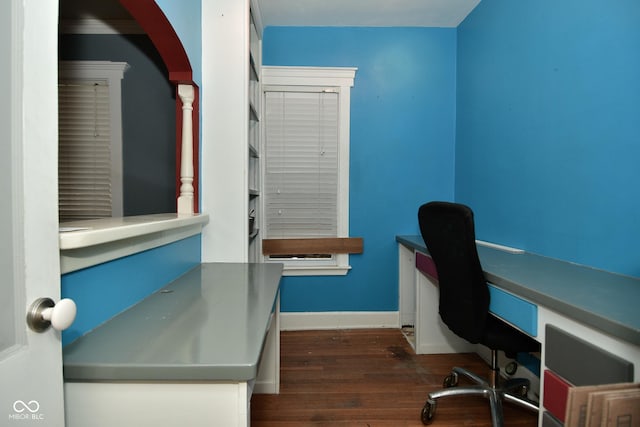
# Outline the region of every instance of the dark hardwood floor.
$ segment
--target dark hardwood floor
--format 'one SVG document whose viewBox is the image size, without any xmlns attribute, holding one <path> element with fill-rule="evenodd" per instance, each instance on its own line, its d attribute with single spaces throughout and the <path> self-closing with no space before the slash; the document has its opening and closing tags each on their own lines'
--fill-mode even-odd
<svg viewBox="0 0 640 427">
<path fill-rule="evenodd" d="M 487 368 L 483 360 L 474 354 L 416 355 L 400 331 L 396 329 L 368 329 L 362 330 L 300 331 L 281 332 L 281 387 L 279 395 L 254 394 L 251 403 L 251 427 L 333 426 L 342 427 L 346 426 L 395 427 L 421 426 L 420 413 L 428 392 L 440 388 L 445 377 L 454 365 L 465 367 L 483 375 Z M 488 402 L 482 398 L 454 397 L 440 401 L 432 426 L 491 426 Z M 532 427 L 537 426 L 537 416 L 531 412 L 505 404 L 505 426 Z"/>
</svg>

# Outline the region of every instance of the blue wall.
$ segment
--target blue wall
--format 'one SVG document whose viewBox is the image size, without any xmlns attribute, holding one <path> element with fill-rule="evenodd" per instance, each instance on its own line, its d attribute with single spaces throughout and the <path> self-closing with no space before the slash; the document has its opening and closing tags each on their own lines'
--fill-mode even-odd
<svg viewBox="0 0 640 427">
<path fill-rule="evenodd" d="M 167 18 L 170 22 L 181 41 L 189 59 L 192 69 L 194 82 L 201 87 L 202 83 L 202 42 L 201 19 L 201 0 L 183 0 L 179 1 L 169 0 L 156 0 L 156 2 Z"/>
<path fill-rule="evenodd" d="M 346 277 L 284 277 L 282 284 L 281 311 L 397 311 L 398 305 L 396 234 L 416 234 L 418 230 L 416 217 L 419 204 L 431 199 L 453 199 L 454 177 L 456 30 L 428 28 L 368 28 L 266 27 L 263 38 L 263 61 L 264 65 L 315 66 L 358 66 L 351 94 L 350 213 L 350 236 L 364 237 L 364 254 L 350 256 L 351 270 Z"/>
<path fill-rule="evenodd" d="M 640 276 L 640 252 L 636 249 L 640 234 L 640 24 L 640 3 L 636 0 L 540 0 L 534 1 L 484 0 L 458 28 L 456 186 L 456 200 L 470 205 L 475 210 L 478 238 L 523 248 L 529 251 L 629 275 Z"/>
<path fill-rule="evenodd" d="M 76 318 L 71 327 L 62 333 L 62 344 L 66 345 L 86 333 L 155 292 L 200 263 L 201 255 L 201 239 L 199 234 L 170 244 L 70 273 L 62 275 L 61 292 L 62 298 L 70 298 L 75 301 L 78 309 Z"/>
</svg>

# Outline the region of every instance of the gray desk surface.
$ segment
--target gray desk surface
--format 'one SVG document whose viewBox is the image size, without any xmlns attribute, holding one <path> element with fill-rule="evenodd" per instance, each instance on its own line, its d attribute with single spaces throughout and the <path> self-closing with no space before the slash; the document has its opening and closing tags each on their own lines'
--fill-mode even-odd
<svg viewBox="0 0 640 427">
<path fill-rule="evenodd" d="M 530 253 L 515 254 L 478 245 L 479 257 L 488 281 L 536 304 L 548 308 L 574 320 L 636 345 L 640 345 L 640 279 L 616 274 Z M 418 235 L 395 236 L 397 242 L 407 247 L 421 252 L 428 253 L 422 237 Z"/>
<path fill-rule="evenodd" d="M 117 380 L 179 381 L 189 380 L 210 381 L 234 380 L 243 381 L 255 378 L 261 353 L 270 323 L 279 288 L 282 266 L 278 264 L 211 263 L 198 266 L 134 306 L 64 348 L 63 353 L 64 377 L 66 381 Z"/>
</svg>

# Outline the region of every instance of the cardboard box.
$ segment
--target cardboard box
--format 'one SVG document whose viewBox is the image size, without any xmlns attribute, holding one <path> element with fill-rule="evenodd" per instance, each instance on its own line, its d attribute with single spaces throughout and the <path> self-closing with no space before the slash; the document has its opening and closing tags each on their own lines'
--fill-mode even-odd
<svg viewBox="0 0 640 427">
<path fill-rule="evenodd" d="M 590 393 L 622 390 L 627 389 L 640 388 L 640 384 L 628 383 L 612 384 L 589 386 L 571 387 L 568 392 L 565 419 L 565 427 L 587 427 L 587 408 L 589 395 Z"/>
<path fill-rule="evenodd" d="M 601 424 L 604 427 L 640 427 L 640 390 L 629 390 L 631 391 L 615 393 L 618 394 L 605 397 L 604 408 Z"/>
<path fill-rule="evenodd" d="M 607 425 L 605 417 L 611 416 L 615 421 L 616 417 L 620 415 L 624 415 L 623 413 L 607 412 L 610 408 L 607 407 L 613 405 L 613 410 L 617 409 L 624 410 L 624 399 L 631 398 L 640 399 L 640 389 L 636 388 L 593 392 L 589 394 L 587 408 L 586 427 L 602 427 Z M 635 426 L 640 427 L 640 420 L 636 419 Z M 632 424 L 626 424 L 626 426 L 631 427 Z M 611 425 L 618 426 L 615 422 Z M 622 407 L 620 403 L 622 398 Z M 624 426 L 625 424 L 620 424 Z"/>
</svg>

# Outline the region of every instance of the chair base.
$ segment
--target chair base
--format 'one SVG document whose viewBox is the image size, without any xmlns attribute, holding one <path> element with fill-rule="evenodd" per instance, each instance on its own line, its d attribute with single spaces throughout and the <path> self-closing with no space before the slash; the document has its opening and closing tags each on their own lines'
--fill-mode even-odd
<svg viewBox="0 0 640 427">
<path fill-rule="evenodd" d="M 438 399 L 451 396 L 467 396 L 472 395 L 486 397 L 489 401 L 493 427 L 503 427 L 504 423 L 503 416 L 502 402 L 505 401 L 522 407 L 537 412 L 539 408 L 536 404 L 525 397 L 530 385 L 529 380 L 521 378 L 511 379 L 504 381 L 500 381 L 498 367 L 493 363 L 492 369 L 488 381 L 465 369 L 457 367 L 453 368 L 451 374 L 445 378 L 444 384 L 445 388 L 435 392 L 429 393 L 421 417 L 423 424 L 430 424 L 434 417 Z M 458 378 L 461 374 L 478 385 L 464 387 L 457 387 Z"/>
</svg>

